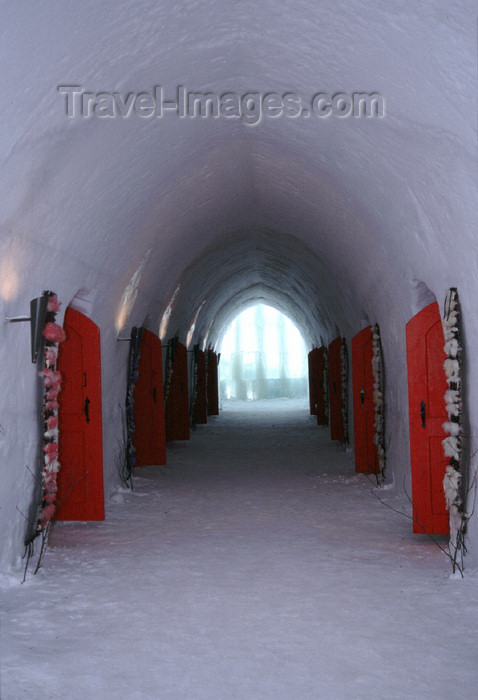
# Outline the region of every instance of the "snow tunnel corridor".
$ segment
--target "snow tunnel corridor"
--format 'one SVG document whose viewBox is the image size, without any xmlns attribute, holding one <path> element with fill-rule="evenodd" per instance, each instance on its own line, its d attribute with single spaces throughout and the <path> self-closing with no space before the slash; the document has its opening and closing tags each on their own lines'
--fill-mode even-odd
<svg viewBox="0 0 478 700">
<path fill-rule="evenodd" d="M 0 364 L 3 374 L 0 410 L 0 593 L 3 598 L 0 700 L 109 700 L 345 699 L 404 700 L 475 698 L 478 686 L 478 366 L 477 12 L 476 1 L 290 0 L 218 0 L 162 2 L 155 0 L 2 2 L 2 80 L 0 248 Z M 250 346 L 233 340 L 230 359 L 221 344 L 233 319 L 258 304 L 275 309 L 296 325 L 305 344 L 305 358 L 297 369 L 284 361 L 289 331 L 274 321 L 274 360 L 266 364 L 260 332 Z M 465 578 L 451 576 L 452 563 L 425 532 L 453 552 Z M 386 505 L 414 514 L 415 523 Z"/>
<path fill-rule="evenodd" d="M 98 699 L 225 700 L 304 699 L 349 700 L 430 698 L 434 700 L 473 696 L 478 680 L 474 646 L 462 643 L 478 622 L 478 608 L 470 603 L 474 579 L 451 579 L 447 559 L 427 537 L 412 534 L 409 521 L 379 503 L 366 476 L 354 472 L 353 455 L 330 441 L 327 429 L 318 427 L 305 398 L 224 403 L 222 413 L 192 431 L 191 440 L 169 445 L 167 466 L 138 467 L 134 475 L 135 491 L 118 490 L 107 505 L 107 519 L 101 522 L 55 524 L 43 568 L 23 586 L 15 585 L 5 592 L 2 629 L 3 643 L 2 700 L 17 700 L 44 697 L 63 700 Z M 403 505 L 392 492 L 381 490 L 380 497 L 396 508 Z M 460 658 L 460 666 L 450 666 L 449 658 Z M 450 634 L 450 610 L 454 613 L 454 628 Z"/>
</svg>

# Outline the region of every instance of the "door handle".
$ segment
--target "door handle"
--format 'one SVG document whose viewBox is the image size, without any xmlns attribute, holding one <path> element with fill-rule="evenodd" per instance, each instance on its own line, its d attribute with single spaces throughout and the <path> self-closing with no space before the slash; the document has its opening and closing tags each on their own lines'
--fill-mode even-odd
<svg viewBox="0 0 478 700">
<path fill-rule="evenodd" d="M 90 400 L 88 396 L 85 399 L 84 407 L 84 411 L 86 419 L 86 422 L 89 423 L 90 421 L 89 414 L 89 410 Z"/>
<path fill-rule="evenodd" d="M 361 405 L 365 405 L 364 404 L 365 393 L 363 389 L 361 389 L 360 392 Z"/>
<path fill-rule="evenodd" d="M 426 428 L 426 405 L 424 401 L 422 400 L 420 404 L 420 414 L 422 426 L 424 428 Z"/>
<path fill-rule="evenodd" d="M 86 372 L 83 372 L 83 382 L 82 387 L 86 387 L 87 385 L 87 379 Z"/>
<path fill-rule="evenodd" d="M 157 387 L 153 386 L 153 399 L 154 403 L 157 403 L 156 388 Z"/>
</svg>

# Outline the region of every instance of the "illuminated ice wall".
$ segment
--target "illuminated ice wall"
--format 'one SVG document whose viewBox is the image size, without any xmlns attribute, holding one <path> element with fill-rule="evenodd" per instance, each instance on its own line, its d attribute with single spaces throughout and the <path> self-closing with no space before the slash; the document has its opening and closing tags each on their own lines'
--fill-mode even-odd
<svg viewBox="0 0 478 700">
<path fill-rule="evenodd" d="M 222 398 L 236 398 L 246 400 L 254 400 L 267 398 L 304 396 L 307 391 L 307 367 L 306 346 L 298 329 L 285 315 L 266 305 L 258 304 L 244 311 L 233 321 L 225 334 L 220 347 L 220 388 Z"/>
</svg>

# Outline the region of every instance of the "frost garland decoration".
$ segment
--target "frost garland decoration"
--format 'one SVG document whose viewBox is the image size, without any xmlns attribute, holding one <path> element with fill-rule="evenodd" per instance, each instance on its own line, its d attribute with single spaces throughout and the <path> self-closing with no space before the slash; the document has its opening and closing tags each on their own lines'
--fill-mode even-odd
<svg viewBox="0 0 478 700">
<path fill-rule="evenodd" d="M 126 455 L 125 463 L 122 467 L 120 474 L 121 479 L 126 486 L 132 488 L 132 470 L 136 463 L 136 450 L 134 446 L 135 430 L 134 405 L 134 391 L 139 375 L 139 364 L 141 353 L 140 349 L 142 334 L 142 328 L 132 327 L 128 361 L 127 389 L 125 402 L 126 414 Z"/>
<path fill-rule="evenodd" d="M 445 396 L 446 410 L 448 414 L 448 420 L 443 424 L 443 428 L 448 435 L 443 441 L 444 452 L 449 461 L 443 482 L 446 506 L 449 511 L 450 523 L 450 532 L 449 549 L 453 564 L 453 572 L 455 572 L 457 554 L 461 550 L 462 554 L 466 553 L 465 539 L 467 522 L 469 518 L 465 511 L 466 505 L 463 498 L 462 467 L 462 407 L 461 384 L 461 356 L 462 348 L 460 328 L 460 312 L 458 296 L 456 288 L 450 288 L 446 296 L 444 308 L 443 328 L 445 341 L 444 350 L 447 356 L 444 365 L 448 386 Z"/>
<path fill-rule="evenodd" d="M 373 384 L 373 397 L 375 417 L 374 427 L 375 429 L 374 442 L 377 452 L 379 471 L 383 479 L 386 466 L 385 433 L 384 406 L 384 384 L 383 355 L 379 325 L 376 323 L 372 330 L 372 370 L 374 383 Z"/>
<path fill-rule="evenodd" d="M 198 370 L 199 344 L 193 345 L 193 381 L 191 401 L 191 423 L 194 428 L 195 423 L 196 407 L 197 400 Z"/>
<path fill-rule="evenodd" d="M 60 467 L 58 456 L 59 447 L 58 412 L 59 408 L 58 397 L 61 390 L 62 378 L 61 372 L 57 368 L 57 364 L 59 344 L 66 339 L 65 333 L 62 327 L 55 322 L 56 314 L 60 309 L 61 304 L 54 293 L 47 291 L 42 294 L 48 297 L 47 309 L 43 334 L 45 341 L 43 357 L 44 368 L 39 374 L 43 384 L 43 405 L 42 414 L 44 422 L 43 444 L 42 451 L 44 455 L 41 476 L 41 501 L 38 508 L 34 532 L 26 538 L 25 543 L 27 560 L 24 575 L 24 581 L 27 572 L 29 561 L 34 552 L 34 542 L 40 536 L 42 540 L 41 548 L 34 574 L 36 574 L 40 566 L 52 520 L 57 507 L 57 477 Z"/>
<path fill-rule="evenodd" d="M 348 356 L 346 339 L 342 338 L 340 350 L 341 366 L 341 378 L 342 394 L 341 398 L 342 402 L 342 413 L 344 432 L 344 439 L 345 445 L 348 445 L 349 439 L 348 410 Z"/>
<path fill-rule="evenodd" d="M 178 337 L 176 336 L 170 340 L 167 346 L 167 354 L 166 367 L 164 387 L 164 405 L 166 408 L 167 401 L 169 394 L 170 389 L 173 376 L 173 365 L 176 348 L 178 341 Z"/>
</svg>

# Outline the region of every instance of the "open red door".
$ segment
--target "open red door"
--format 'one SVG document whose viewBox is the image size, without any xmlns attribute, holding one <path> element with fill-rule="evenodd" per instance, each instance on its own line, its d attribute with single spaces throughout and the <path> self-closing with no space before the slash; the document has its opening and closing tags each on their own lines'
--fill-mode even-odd
<svg viewBox="0 0 478 700">
<path fill-rule="evenodd" d="M 208 415 L 219 415 L 219 404 L 218 381 L 218 357 L 216 353 L 211 350 L 208 351 L 207 368 L 207 411 Z"/>
<path fill-rule="evenodd" d="M 364 473 L 376 473 L 380 471 L 376 446 L 374 442 L 375 432 L 374 424 L 375 420 L 375 408 L 373 398 L 373 387 L 374 381 L 372 365 L 373 352 L 372 333 L 372 327 L 368 326 L 353 337 L 352 342 L 353 401 L 354 420 L 355 456 L 356 471 Z"/>
<path fill-rule="evenodd" d="M 62 389 L 59 395 L 59 459 L 61 467 L 58 476 L 58 506 L 55 516 L 55 520 L 104 520 L 102 428 L 101 378 L 100 333 L 98 326 L 82 313 L 69 307 L 65 311 L 64 328 L 67 338 L 59 347 L 58 368 L 62 374 Z"/>
<path fill-rule="evenodd" d="M 196 347 L 195 352 L 195 399 L 193 409 L 193 424 L 207 424 L 207 400 L 206 383 L 207 379 L 206 370 L 206 359 L 204 351 L 203 351 Z"/>
<path fill-rule="evenodd" d="M 446 436 L 442 424 L 449 419 L 445 409 L 444 395 L 448 387 L 443 366 L 446 356 L 444 350 L 444 336 L 438 304 L 434 302 L 421 311 L 408 322 L 406 328 L 408 376 L 410 443 L 413 511 L 416 519 L 413 529 L 415 533 L 449 534 L 449 519 L 444 497 L 443 480 L 448 460 L 444 454 L 442 441 Z"/>
<path fill-rule="evenodd" d="M 150 331 L 143 329 L 141 336 L 140 355 L 138 370 L 138 377 L 133 394 L 134 400 L 135 433 L 134 444 L 136 451 L 135 455 L 138 466 L 161 465 L 166 464 L 166 446 L 163 393 L 162 362 L 162 345 L 160 339 Z"/>
<path fill-rule="evenodd" d="M 342 374 L 341 351 L 341 336 L 330 343 L 329 348 L 329 394 L 330 418 L 331 440 L 345 441 L 345 433 L 343 416 L 342 411 Z"/>
<path fill-rule="evenodd" d="M 166 420 L 166 437 L 167 441 L 180 440 L 190 440 L 189 411 L 188 374 L 187 367 L 187 348 L 181 343 L 176 341 L 170 346 L 169 351 L 173 353 L 172 368 L 172 376 L 169 387 L 165 410 Z"/>
</svg>

